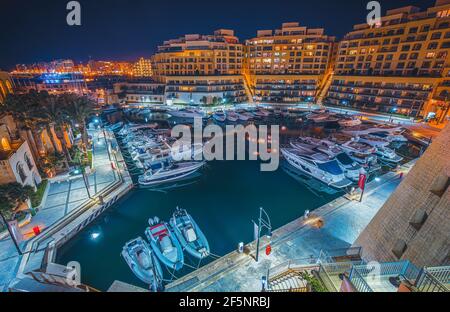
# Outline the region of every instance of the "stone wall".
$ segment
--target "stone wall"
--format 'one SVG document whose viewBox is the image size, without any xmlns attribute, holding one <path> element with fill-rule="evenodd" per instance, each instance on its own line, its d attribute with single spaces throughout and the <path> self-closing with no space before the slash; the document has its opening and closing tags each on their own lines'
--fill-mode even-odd
<svg viewBox="0 0 450 312">
<path fill-rule="evenodd" d="M 369 224 L 356 241 L 355 246 L 363 247 L 363 256 L 364 260 L 389 261 L 395 261 L 401 259 L 409 260 L 418 266 L 433 266 L 449 264 L 450 234 L 450 192 L 449 187 L 450 165 L 450 126 L 449 124 L 435 140 L 424 154 L 417 162 L 415 166 Z"/>
</svg>

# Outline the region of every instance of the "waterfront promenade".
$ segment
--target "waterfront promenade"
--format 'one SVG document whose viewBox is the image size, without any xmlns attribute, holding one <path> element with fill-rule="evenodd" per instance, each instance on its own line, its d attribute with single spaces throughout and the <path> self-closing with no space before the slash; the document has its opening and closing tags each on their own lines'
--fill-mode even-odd
<svg viewBox="0 0 450 312">
<path fill-rule="evenodd" d="M 322 228 L 318 228 L 309 224 L 302 218 L 294 221 L 273 232 L 271 247 L 273 252 L 267 257 L 264 251 L 268 239 L 264 239 L 260 250 L 260 260 L 257 264 L 254 259 L 255 251 L 255 242 L 246 247 L 249 252 L 242 254 L 234 252 L 186 276 L 167 285 L 167 291 L 242 292 L 256 292 L 261 291 L 261 277 L 266 276 L 269 269 L 291 260 L 308 259 L 317 259 L 322 250 L 325 251 L 350 248 L 359 235 L 400 183 L 400 172 L 407 174 L 415 162 L 415 160 L 403 166 L 396 172 L 391 172 L 372 182 L 367 185 L 366 193 L 362 202 L 352 201 L 342 197 L 316 210 L 311 214 L 323 220 L 324 224 Z M 301 197 L 298 204 L 301 205 Z"/>
<path fill-rule="evenodd" d="M 60 176 L 50 179 L 38 212 L 32 219 L 30 223 L 20 229 L 25 240 L 21 244 L 21 249 L 25 252 L 25 256 L 28 257 L 29 245 L 35 237 L 32 229 L 37 226 L 44 232 L 56 224 L 68 219 L 79 209 L 86 203 L 90 201 L 89 195 L 93 197 L 120 181 L 118 171 L 112 170 L 111 161 L 115 161 L 114 156 L 109 154 L 107 141 L 114 140 L 108 137 L 106 141 L 102 130 L 89 130 L 89 135 L 92 136 L 93 152 L 93 167 L 87 179 L 88 183 L 85 184 L 81 175 L 71 177 L 67 176 Z M 0 292 L 6 290 L 10 281 L 15 278 L 20 266 L 23 257 L 19 256 L 10 237 L 0 240 Z M 120 169 L 120 165 L 115 165 Z"/>
</svg>

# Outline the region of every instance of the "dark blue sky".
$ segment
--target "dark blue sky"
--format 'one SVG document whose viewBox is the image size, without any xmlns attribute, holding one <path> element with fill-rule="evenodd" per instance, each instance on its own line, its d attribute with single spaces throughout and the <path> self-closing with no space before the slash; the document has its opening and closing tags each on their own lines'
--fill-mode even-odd
<svg viewBox="0 0 450 312">
<path fill-rule="evenodd" d="M 254 36 L 257 29 L 276 29 L 282 22 L 297 21 L 306 27 L 324 27 L 327 34 L 340 37 L 352 29 L 353 24 L 365 22 L 367 1 L 353 0 L 221 0 L 80 0 L 82 7 L 82 27 L 69 27 L 66 23 L 66 5 L 69 0 L 0 0 L 0 19 L 1 23 L 0 40 L 0 68 L 9 70 L 17 63 L 30 63 L 40 61 L 47 61 L 57 58 L 71 58 L 77 61 L 84 61 L 91 57 L 95 59 L 117 59 L 132 60 L 140 56 L 150 56 L 155 50 L 156 46 L 164 40 L 180 36 L 186 33 L 209 33 L 218 28 L 233 28 L 241 40 Z M 388 9 L 409 5 L 415 5 L 425 8 L 434 4 L 435 0 L 380 0 L 383 12 Z"/>
</svg>

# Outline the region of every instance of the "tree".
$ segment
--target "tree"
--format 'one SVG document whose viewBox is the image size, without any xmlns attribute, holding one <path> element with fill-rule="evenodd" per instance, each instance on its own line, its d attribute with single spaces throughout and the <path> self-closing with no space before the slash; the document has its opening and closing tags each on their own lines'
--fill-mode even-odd
<svg viewBox="0 0 450 312">
<path fill-rule="evenodd" d="M 69 116 L 72 121 L 78 123 L 82 136 L 83 150 L 86 154 L 88 145 L 89 145 L 86 120 L 93 114 L 93 110 L 95 103 L 90 99 L 86 96 L 81 96 L 74 94 L 64 94 L 62 99 L 67 110 Z"/>
<path fill-rule="evenodd" d="M 65 167 L 68 168 L 71 161 L 72 161 L 64 134 L 67 127 L 68 114 L 66 104 L 64 100 L 64 96 L 59 96 L 51 95 L 46 98 L 46 101 L 42 105 L 42 113 L 46 120 L 46 128 L 49 135 L 55 147 L 56 147 L 56 143 L 53 138 L 52 125 L 56 136 L 58 139 L 60 141 L 65 160 Z"/>
<path fill-rule="evenodd" d="M 18 207 L 23 203 L 27 201 L 34 193 L 34 189 L 30 186 L 23 186 L 16 182 L 14 183 L 0 185 L 0 212 L 4 215 L 7 220 L 12 220 Z"/>
</svg>

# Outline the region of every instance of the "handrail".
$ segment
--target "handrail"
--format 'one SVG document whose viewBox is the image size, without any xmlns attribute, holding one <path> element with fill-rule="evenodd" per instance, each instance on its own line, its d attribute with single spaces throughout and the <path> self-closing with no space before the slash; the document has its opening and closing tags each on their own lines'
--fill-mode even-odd
<svg viewBox="0 0 450 312">
<path fill-rule="evenodd" d="M 350 281 L 357 290 L 361 292 L 374 292 L 365 280 L 360 274 L 356 268 L 357 267 L 353 267 L 351 271 L 349 279 Z"/>
</svg>

